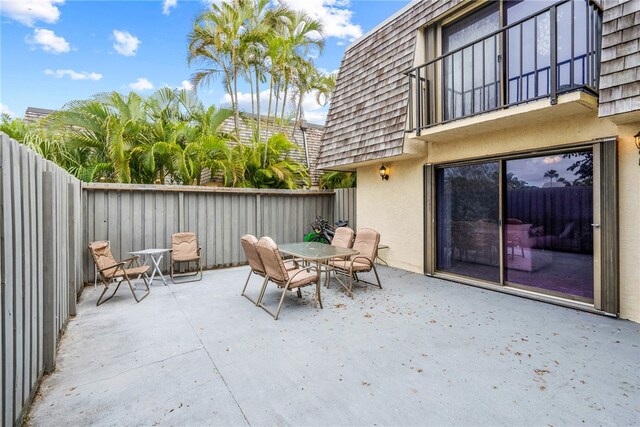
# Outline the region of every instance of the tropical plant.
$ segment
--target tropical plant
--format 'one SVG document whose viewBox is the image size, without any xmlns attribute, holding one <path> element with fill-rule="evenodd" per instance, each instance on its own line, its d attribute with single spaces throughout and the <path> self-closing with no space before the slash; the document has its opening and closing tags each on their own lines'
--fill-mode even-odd
<svg viewBox="0 0 640 427">
<path fill-rule="evenodd" d="M 284 134 L 275 134 L 265 142 L 257 142 L 253 144 L 238 144 L 231 149 L 231 163 L 234 167 L 225 174 L 225 185 L 234 187 L 257 188 L 270 188 L 293 189 L 309 185 L 309 176 L 306 166 L 289 156 L 290 151 L 301 150 L 298 146 L 287 139 Z M 262 154 L 266 147 L 267 153 L 267 162 L 263 167 Z"/>
<path fill-rule="evenodd" d="M 330 171 L 324 173 L 320 178 L 319 183 L 320 189 L 328 189 L 351 188 L 356 187 L 356 172 L 348 172 Z"/>
</svg>

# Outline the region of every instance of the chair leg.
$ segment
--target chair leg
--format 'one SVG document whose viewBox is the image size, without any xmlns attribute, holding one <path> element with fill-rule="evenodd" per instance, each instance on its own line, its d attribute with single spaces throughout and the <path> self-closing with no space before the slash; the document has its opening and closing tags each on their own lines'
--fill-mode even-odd
<svg viewBox="0 0 640 427">
<path fill-rule="evenodd" d="M 277 320 L 283 304 L 283 302 L 287 292 L 289 283 L 286 283 L 288 284 L 284 287 L 282 295 L 279 302 L 277 310 L 274 317 L 274 320 Z"/>
<path fill-rule="evenodd" d="M 196 260 L 197 265 L 195 273 L 181 274 L 175 274 L 173 266 L 176 261 L 172 262 L 171 267 L 171 279 L 174 284 L 182 283 L 186 283 L 198 281 L 202 280 L 203 274 L 202 265 L 200 260 Z M 195 276 L 200 276 L 196 279 L 186 280 L 180 280 L 176 281 L 175 279 L 179 279 L 185 277 L 192 277 Z M 188 263 L 190 261 L 181 261 Z M 176 262 L 181 262 L 180 260 Z"/>
<path fill-rule="evenodd" d="M 253 299 L 245 292 L 252 274 L 254 274 L 253 270 L 251 270 L 248 276 L 241 294 L 243 296 L 253 303 L 253 304 L 257 306 L 261 298 L 261 296 L 263 292 L 265 283 L 266 283 L 266 277 L 261 288 L 260 289 L 258 297 L 256 300 Z"/>
<path fill-rule="evenodd" d="M 353 287 L 354 275 L 356 279 L 357 281 L 357 276 L 355 276 L 356 273 L 352 272 L 350 268 L 348 282 L 349 282 L 348 291 L 349 294 L 352 300 L 354 298 L 352 289 Z"/>
<path fill-rule="evenodd" d="M 299 287 L 297 290 L 297 292 L 298 298 L 302 298 L 302 293 Z"/>
<path fill-rule="evenodd" d="M 120 286 L 121 282 L 118 282 L 118 283 L 115 290 L 114 291 L 109 297 L 103 300 L 102 299 L 102 298 L 106 293 L 108 290 L 109 289 L 107 285 L 105 285 L 105 288 L 99 298 L 96 304 L 96 306 L 98 306 L 111 299 L 112 299 L 118 290 Z"/>
<path fill-rule="evenodd" d="M 148 296 L 150 292 L 150 289 L 147 281 L 145 277 L 141 276 L 146 288 L 146 293 L 140 298 L 136 295 L 135 290 L 130 280 L 126 274 L 123 279 L 119 282 L 121 283 L 126 280 L 133 295 L 137 303 L 138 303 Z"/>
</svg>

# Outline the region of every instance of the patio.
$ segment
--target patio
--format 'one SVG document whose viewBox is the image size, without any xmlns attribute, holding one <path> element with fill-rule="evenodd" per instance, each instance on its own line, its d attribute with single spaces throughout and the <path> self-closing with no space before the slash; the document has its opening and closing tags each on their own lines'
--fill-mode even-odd
<svg viewBox="0 0 640 427">
<path fill-rule="evenodd" d="M 150 297 L 136 305 L 128 289 L 121 289 L 114 299 L 96 308 L 97 290 L 85 288 L 76 317 L 71 320 L 60 344 L 56 371 L 44 379 L 30 414 L 30 424 L 37 425 L 539 425 L 628 425 L 640 423 L 639 363 L 640 325 L 426 277 L 391 268 L 380 268 L 384 289 L 358 288 L 353 301 L 333 282 L 331 289 L 323 289 L 324 310 L 311 308 L 311 291 L 305 287 L 303 300 L 290 294 L 278 322 L 239 295 L 249 268 L 242 267 L 207 271 L 202 282 L 164 286 L 155 281 Z M 275 304 L 278 292 L 267 292 L 266 302 Z M 256 294 L 261 279 L 255 277 L 250 285 Z"/>
</svg>

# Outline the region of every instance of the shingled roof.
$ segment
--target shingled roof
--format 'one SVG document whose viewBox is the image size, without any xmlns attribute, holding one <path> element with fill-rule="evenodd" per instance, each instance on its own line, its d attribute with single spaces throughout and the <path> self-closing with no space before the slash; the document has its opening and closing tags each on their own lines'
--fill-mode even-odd
<svg viewBox="0 0 640 427">
<path fill-rule="evenodd" d="M 318 168 L 325 169 L 402 154 L 408 99 L 408 80 L 402 72 L 413 66 L 417 31 L 431 20 L 457 5 L 462 0 L 424 0 L 411 4 L 373 30 L 348 48 L 342 61 L 324 132 Z"/>
<path fill-rule="evenodd" d="M 619 2 L 609 0 L 604 2 L 602 47 L 600 89 L 600 98 L 599 115 L 603 117 L 627 113 L 640 110 L 640 0 L 632 0 Z"/>
</svg>

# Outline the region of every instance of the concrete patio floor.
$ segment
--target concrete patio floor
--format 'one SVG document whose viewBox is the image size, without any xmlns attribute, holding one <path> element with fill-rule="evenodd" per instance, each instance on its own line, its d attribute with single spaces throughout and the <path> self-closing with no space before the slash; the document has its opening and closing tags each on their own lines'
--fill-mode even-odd
<svg viewBox="0 0 640 427">
<path fill-rule="evenodd" d="M 334 282 L 329 290 L 323 289 L 324 310 L 312 308 L 310 288 L 305 288 L 303 300 L 291 293 L 278 321 L 239 295 L 249 268 L 243 267 L 205 272 L 203 282 L 164 285 L 154 282 L 150 296 L 137 305 L 127 289 L 121 289 L 112 300 L 97 308 L 98 289 L 88 288 L 83 292 L 78 316 L 71 320 L 60 345 L 56 371 L 45 378 L 30 413 L 31 425 L 554 425 L 639 425 L 640 417 L 640 325 L 413 274 L 390 268 L 380 268 L 384 289 L 358 288 L 352 301 Z M 273 285 L 267 293 L 268 304 L 276 304 L 277 294 Z M 255 277 L 250 285 L 256 294 L 261 280 Z"/>
</svg>

